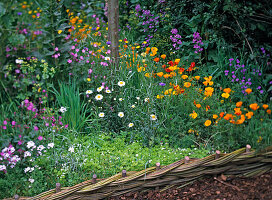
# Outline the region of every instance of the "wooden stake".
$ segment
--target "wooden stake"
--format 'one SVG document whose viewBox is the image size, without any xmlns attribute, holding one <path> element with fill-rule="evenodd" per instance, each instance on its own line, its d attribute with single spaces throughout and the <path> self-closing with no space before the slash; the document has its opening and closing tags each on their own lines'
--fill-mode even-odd
<svg viewBox="0 0 272 200">
<path fill-rule="evenodd" d="M 190 158 L 188 157 L 190 156 L 185 156 L 184 162 L 185 164 L 189 163 Z"/>
<path fill-rule="evenodd" d="M 61 192 L 61 184 L 60 183 L 56 183 L 56 193 Z"/>
<path fill-rule="evenodd" d="M 216 150 L 215 159 L 221 158 L 220 157 L 220 151 L 218 150 Z"/>
<path fill-rule="evenodd" d="M 126 170 L 122 170 L 122 177 L 126 177 Z"/>
<path fill-rule="evenodd" d="M 91 182 L 94 184 L 96 183 L 97 176 L 98 175 L 94 174 Z"/>
<path fill-rule="evenodd" d="M 159 170 L 160 168 L 160 163 L 158 163 L 160 162 L 156 163 L 156 170 Z"/>
<path fill-rule="evenodd" d="M 247 154 L 249 151 L 250 153 L 251 147 L 250 145 L 246 145 L 246 150 Z"/>
</svg>

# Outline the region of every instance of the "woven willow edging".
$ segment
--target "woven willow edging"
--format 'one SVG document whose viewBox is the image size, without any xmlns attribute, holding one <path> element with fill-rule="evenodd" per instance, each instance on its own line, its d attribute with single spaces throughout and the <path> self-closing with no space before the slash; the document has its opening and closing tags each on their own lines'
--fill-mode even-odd
<svg viewBox="0 0 272 200">
<path fill-rule="evenodd" d="M 122 172 L 104 180 L 96 181 L 96 174 L 92 179 L 71 187 L 61 188 L 58 184 L 56 188 L 30 198 L 20 198 L 16 195 L 15 199 L 40 200 L 58 200 L 63 199 L 67 200 L 86 199 L 103 199 L 103 198 L 116 196 L 127 193 L 141 190 L 142 191 L 157 187 L 163 188 L 161 191 L 168 189 L 174 186 L 178 186 L 182 187 L 191 183 L 207 175 L 216 175 L 224 173 L 225 176 L 251 177 L 260 175 L 264 173 L 272 171 L 272 146 L 265 149 L 263 151 L 257 152 L 250 150 L 250 144 L 246 147 L 227 154 L 222 154 L 218 151 L 214 154 L 201 159 L 194 159 L 190 160 L 187 156 L 183 159 L 166 166 L 162 167 L 157 162 L 156 167 L 152 167 L 138 172 L 126 172 L 124 169 Z"/>
</svg>

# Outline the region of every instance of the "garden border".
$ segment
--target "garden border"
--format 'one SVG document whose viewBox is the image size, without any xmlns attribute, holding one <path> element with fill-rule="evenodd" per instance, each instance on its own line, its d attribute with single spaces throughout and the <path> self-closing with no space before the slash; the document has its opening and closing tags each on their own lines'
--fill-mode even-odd
<svg viewBox="0 0 272 200">
<path fill-rule="evenodd" d="M 183 159 L 166 166 L 161 167 L 157 162 L 155 167 L 151 167 L 137 172 L 126 172 L 126 170 L 106 179 L 97 180 L 97 176 L 94 174 L 92 179 L 70 187 L 61 188 L 59 183 L 56 184 L 56 188 L 42 193 L 33 197 L 20 197 L 16 194 L 14 198 L 8 198 L 11 200 L 13 199 L 18 200 L 58 200 L 63 199 L 67 200 L 86 199 L 102 199 L 108 197 L 118 196 L 129 192 L 144 191 L 153 188 L 162 188 L 161 192 L 174 186 L 183 187 L 207 175 L 215 175 L 224 174 L 225 178 L 238 177 L 254 177 L 272 171 L 272 146 L 266 148 L 260 151 L 251 150 L 251 146 L 247 145 L 246 147 L 227 154 L 216 151 L 216 153 L 201 159 L 191 159 L 187 156 Z"/>
</svg>

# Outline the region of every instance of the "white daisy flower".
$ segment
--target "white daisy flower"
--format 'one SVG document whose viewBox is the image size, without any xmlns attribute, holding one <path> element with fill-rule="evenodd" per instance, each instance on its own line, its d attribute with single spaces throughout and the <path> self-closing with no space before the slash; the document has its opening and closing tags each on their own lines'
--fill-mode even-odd
<svg viewBox="0 0 272 200">
<path fill-rule="evenodd" d="M 74 152 L 74 147 L 72 146 L 67 150 L 72 153 Z"/>
<path fill-rule="evenodd" d="M 153 114 L 152 115 L 151 113 L 150 118 L 152 121 L 157 120 L 157 116 Z"/>
<path fill-rule="evenodd" d="M 110 94 L 108 93 L 111 93 L 111 90 L 107 89 L 106 92 L 106 93 Z"/>
<path fill-rule="evenodd" d="M 136 97 L 137 100 L 140 100 L 140 97 Z"/>
<path fill-rule="evenodd" d="M 125 86 L 125 82 L 123 81 L 119 81 L 118 84 L 118 86 L 122 87 Z"/>
<path fill-rule="evenodd" d="M 123 98 L 119 98 L 119 101 L 123 101 Z"/>
<path fill-rule="evenodd" d="M 135 105 L 132 105 L 131 108 L 135 108 Z"/>
<path fill-rule="evenodd" d="M 97 94 L 95 97 L 96 100 L 102 100 L 103 98 L 104 97 L 100 94 Z"/>
<path fill-rule="evenodd" d="M 99 113 L 99 117 L 102 118 L 105 116 L 104 112 L 100 112 L 102 113 Z"/>
<path fill-rule="evenodd" d="M 30 178 L 28 179 L 30 183 L 34 183 L 35 180 Z"/>
<path fill-rule="evenodd" d="M 145 98 L 144 100 L 145 102 L 149 102 L 149 98 Z"/>
<path fill-rule="evenodd" d="M 92 94 L 94 92 L 92 90 L 88 90 L 87 89 L 86 94 Z"/>
<path fill-rule="evenodd" d="M 104 88 L 104 86 L 100 86 L 102 87 L 97 88 L 97 92 L 101 92 Z"/>
<path fill-rule="evenodd" d="M 61 107 L 59 111 L 62 113 L 64 113 L 68 110 L 64 107 Z"/>
<path fill-rule="evenodd" d="M 134 124 L 133 123 L 129 123 L 128 127 L 130 128 L 134 126 Z"/>
<path fill-rule="evenodd" d="M 124 117 L 124 113 L 123 112 L 119 112 L 118 115 L 121 119 L 122 118 Z"/>
<path fill-rule="evenodd" d="M 104 57 L 106 58 L 104 59 L 109 61 L 110 59 L 110 57 Z"/>
</svg>

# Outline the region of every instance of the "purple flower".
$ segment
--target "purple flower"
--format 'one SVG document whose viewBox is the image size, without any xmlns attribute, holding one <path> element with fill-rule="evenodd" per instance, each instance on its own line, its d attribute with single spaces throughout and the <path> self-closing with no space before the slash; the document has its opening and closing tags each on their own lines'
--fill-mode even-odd
<svg viewBox="0 0 272 200">
<path fill-rule="evenodd" d="M 176 29 L 172 29 L 171 32 L 173 34 L 177 34 L 178 32 L 178 30 Z"/>
<path fill-rule="evenodd" d="M 111 44 L 111 41 L 109 41 L 105 42 L 109 45 Z"/>
<path fill-rule="evenodd" d="M 162 82 L 158 84 L 161 86 L 165 86 L 166 84 Z"/>
</svg>

